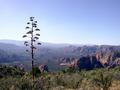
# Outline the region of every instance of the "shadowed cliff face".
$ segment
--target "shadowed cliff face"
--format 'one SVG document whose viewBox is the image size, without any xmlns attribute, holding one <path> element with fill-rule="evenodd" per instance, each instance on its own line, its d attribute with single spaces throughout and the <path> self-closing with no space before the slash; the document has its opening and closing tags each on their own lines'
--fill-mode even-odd
<svg viewBox="0 0 120 90">
<path fill-rule="evenodd" d="M 78 59 L 73 58 L 69 59 L 71 58 L 66 58 L 62 59 L 60 65 L 63 66 L 73 67 L 76 68 L 90 70 L 96 68 L 102 68 L 106 67 L 111 68 L 117 66 L 119 66 L 120 64 L 120 53 L 118 52 L 106 52 L 108 53 L 102 52 L 97 53 L 95 54 L 97 55 L 89 56 L 90 55 L 82 57 Z"/>
<path fill-rule="evenodd" d="M 62 60 L 60 65 L 63 66 L 74 67 L 75 68 L 84 69 L 88 70 L 96 68 L 101 68 L 104 66 L 100 63 L 101 62 L 97 60 L 96 56 L 87 56 L 85 58 L 85 56 L 78 59 L 69 59 L 69 62 L 67 57 L 67 59 L 64 58 L 63 61 Z"/>
<path fill-rule="evenodd" d="M 94 56 L 85 56 L 87 57 L 83 57 L 79 59 L 80 65 L 79 63 L 79 68 L 84 69 L 91 70 L 89 69 L 99 68 L 103 67 L 99 60 L 96 60 L 98 59 Z"/>
</svg>

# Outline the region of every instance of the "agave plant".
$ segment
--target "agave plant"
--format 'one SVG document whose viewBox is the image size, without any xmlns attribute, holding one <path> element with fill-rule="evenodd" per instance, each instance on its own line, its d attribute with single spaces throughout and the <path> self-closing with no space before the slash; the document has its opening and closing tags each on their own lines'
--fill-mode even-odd
<svg viewBox="0 0 120 90">
<path fill-rule="evenodd" d="M 38 31 L 39 31 L 41 30 L 37 28 L 37 21 L 34 20 L 34 17 L 30 17 L 30 21 L 26 23 L 28 24 L 27 25 L 26 30 L 28 30 L 26 34 L 22 36 L 24 37 L 22 38 L 29 38 L 28 41 L 24 41 L 24 45 L 28 47 L 29 49 L 26 50 L 26 52 L 30 52 L 31 53 L 32 63 L 32 69 L 33 81 L 34 79 L 34 75 L 35 77 L 34 72 L 34 59 L 35 53 L 34 52 L 36 48 L 37 50 L 36 45 L 42 45 L 40 44 L 42 43 L 38 42 L 39 38 L 40 35 Z"/>
</svg>

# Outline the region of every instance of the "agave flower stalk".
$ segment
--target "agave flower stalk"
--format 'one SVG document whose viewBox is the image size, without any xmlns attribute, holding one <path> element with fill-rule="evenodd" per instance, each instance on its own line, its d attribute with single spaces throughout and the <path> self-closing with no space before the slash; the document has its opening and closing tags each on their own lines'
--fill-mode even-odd
<svg viewBox="0 0 120 90">
<path fill-rule="evenodd" d="M 29 40 L 28 41 L 24 41 L 24 45 L 27 47 L 28 47 L 30 48 L 25 51 L 32 53 L 31 54 L 32 64 L 32 71 L 33 81 L 35 76 L 34 69 L 34 64 L 35 56 L 34 58 L 35 54 L 35 49 L 37 49 L 36 45 L 41 45 L 40 41 L 39 43 L 38 41 L 40 36 L 39 31 L 41 30 L 37 28 L 37 21 L 35 21 L 34 17 L 30 17 L 30 19 L 28 23 L 27 21 L 27 25 L 25 29 L 28 30 L 24 36 L 23 34 L 23 38 L 29 38 Z"/>
</svg>

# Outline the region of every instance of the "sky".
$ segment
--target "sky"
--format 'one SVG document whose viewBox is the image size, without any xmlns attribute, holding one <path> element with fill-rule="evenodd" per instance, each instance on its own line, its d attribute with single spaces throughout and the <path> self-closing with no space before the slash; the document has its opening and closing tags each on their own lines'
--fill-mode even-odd
<svg viewBox="0 0 120 90">
<path fill-rule="evenodd" d="M 120 45 L 120 37 L 119 39 L 120 33 L 120 0 L 0 0 L 0 39 L 22 40 L 23 40 L 22 37 L 25 32 L 26 34 L 26 32 L 25 28 L 27 24 L 25 24 L 29 21 L 29 17 L 33 16 L 36 18 L 34 19 L 38 21 L 38 26 L 41 30 L 40 32 L 41 36 L 40 37 L 40 41 L 46 42 L 57 43 L 61 43 L 82 44 L 96 44 L 101 45 L 105 44 L 110 45 Z"/>
</svg>

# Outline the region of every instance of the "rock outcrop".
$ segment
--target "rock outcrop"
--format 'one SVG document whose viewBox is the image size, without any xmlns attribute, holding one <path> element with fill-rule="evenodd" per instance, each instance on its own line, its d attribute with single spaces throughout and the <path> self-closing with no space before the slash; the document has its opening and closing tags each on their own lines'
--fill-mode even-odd
<svg viewBox="0 0 120 90">
<path fill-rule="evenodd" d="M 120 66 L 120 53 L 117 51 L 113 51 L 115 52 L 111 51 L 107 52 L 105 50 L 103 51 L 98 52 L 94 55 L 89 55 L 78 58 L 80 59 L 73 58 L 69 59 L 71 58 L 64 58 L 60 60 L 60 65 L 63 66 L 74 67 L 75 68 L 84 69 L 88 70 L 96 68 L 101 68 L 106 67 L 110 68 L 118 66 Z"/>
<path fill-rule="evenodd" d="M 48 72 L 48 66 L 46 65 L 40 65 L 39 68 L 40 71 L 43 72 Z"/>
</svg>

